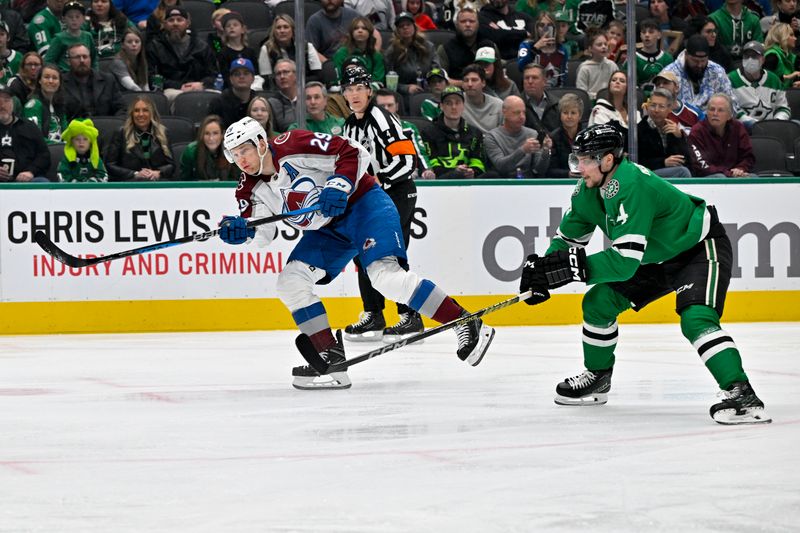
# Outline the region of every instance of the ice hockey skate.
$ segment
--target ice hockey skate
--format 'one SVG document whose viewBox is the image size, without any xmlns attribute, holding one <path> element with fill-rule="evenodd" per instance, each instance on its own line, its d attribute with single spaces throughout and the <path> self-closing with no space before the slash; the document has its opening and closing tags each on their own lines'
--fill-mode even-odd
<svg viewBox="0 0 800 533">
<path fill-rule="evenodd" d="M 770 423 L 772 419 L 765 413 L 763 402 L 758 398 L 748 381 L 734 383 L 725 390 L 720 391 L 719 395 L 723 400 L 710 408 L 710 415 L 716 422 L 725 425 L 752 424 Z"/>
<path fill-rule="evenodd" d="M 384 343 L 393 343 L 416 334 L 424 331 L 424 327 L 421 316 L 412 309 L 407 312 L 400 314 L 400 318 L 398 323 L 390 327 L 384 329 L 382 339 Z M 425 341 L 418 341 L 417 344 L 420 344 Z"/>
<path fill-rule="evenodd" d="M 610 382 L 613 369 L 592 371 L 587 370 L 576 376 L 567 378 L 556 386 L 556 396 L 554 400 L 556 404 L 569 406 L 574 405 L 602 405 L 607 403 L 607 394 L 610 390 Z"/>
<path fill-rule="evenodd" d="M 346 371 L 340 372 L 335 372 L 322 376 L 310 365 L 293 367 L 292 374 L 294 377 L 293 386 L 298 389 L 307 390 L 344 389 L 350 388 L 352 384 Z M 337 364 L 346 361 L 341 330 L 337 330 L 336 336 L 338 341 L 336 345 L 320 353 L 320 356 L 329 364 Z"/>
<path fill-rule="evenodd" d="M 495 329 L 484 324 L 481 319 L 475 319 L 464 324 L 454 327 L 458 340 L 457 354 L 460 359 L 465 361 L 472 366 L 476 366 L 481 362 L 493 339 L 495 334 Z M 461 316 L 469 314 L 465 309 Z"/>
<path fill-rule="evenodd" d="M 381 341 L 386 327 L 385 320 L 382 313 L 366 311 L 360 314 L 358 322 L 345 327 L 344 336 L 348 341 L 357 342 L 370 342 Z"/>
</svg>

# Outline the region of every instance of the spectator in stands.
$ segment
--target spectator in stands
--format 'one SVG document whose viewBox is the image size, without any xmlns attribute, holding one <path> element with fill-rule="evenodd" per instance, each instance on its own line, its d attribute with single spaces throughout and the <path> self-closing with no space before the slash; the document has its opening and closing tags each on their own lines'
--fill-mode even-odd
<svg viewBox="0 0 800 533">
<path fill-rule="evenodd" d="M 576 20 L 577 20 L 576 27 L 579 32 L 586 34 L 593 29 L 600 30 L 604 30 L 615 17 L 615 2 L 612 0 L 576 1 L 573 0 L 570 4 L 577 11 Z"/>
<path fill-rule="evenodd" d="M 663 51 L 660 47 L 662 35 L 661 29 L 655 19 L 646 19 L 640 23 L 640 37 L 642 44 L 642 48 L 637 48 L 635 53 L 636 63 L 636 79 L 640 86 L 651 81 L 661 70 L 674 61 L 674 58 L 667 52 Z M 622 71 L 627 72 L 627 59 L 621 66 Z"/>
<path fill-rule="evenodd" d="M 273 122 L 276 132 L 281 133 L 287 131 L 290 124 L 296 122 L 295 108 L 297 97 L 297 87 L 296 66 L 293 60 L 286 59 L 281 59 L 276 63 L 275 78 L 275 82 L 278 92 L 275 96 L 269 97 L 269 101 L 273 114 Z"/>
<path fill-rule="evenodd" d="M 606 87 L 612 74 L 618 70 L 617 65 L 606 57 L 608 52 L 607 41 L 605 34 L 600 29 L 591 29 L 586 36 L 587 48 L 591 55 L 591 58 L 581 63 L 578 67 L 576 83 L 576 87 L 587 92 L 593 102 L 596 98 L 597 92 Z"/>
<path fill-rule="evenodd" d="M 40 130 L 43 138 L 47 144 L 53 144 L 60 143 L 62 139 L 62 134 L 67 124 L 61 88 L 62 75 L 59 69 L 53 64 L 46 64 L 40 71 L 37 87 L 24 106 L 22 116 L 36 125 Z"/>
<path fill-rule="evenodd" d="M 687 24 L 684 17 L 677 16 L 671 12 L 670 4 L 665 0 L 650 0 L 648 7 L 651 17 L 655 19 L 661 31 L 673 31 L 683 33 L 687 31 Z"/>
<path fill-rule="evenodd" d="M 50 154 L 39 129 L 29 121 L 18 117 L 14 113 L 14 105 L 13 96 L 7 86 L 0 85 L 0 136 L 3 140 L 0 144 L 0 182 L 14 182 L 49 181 L 45 176 L 50 165 Z"/>
<path fill-rule="evenodd" d="M 797 35 L 800 30 L 800 18 L 798 18 L 798 7 L 797 0 L 774 0 L 774 13 L 761 18 L 760 23 L 762 32 L 765 36 L 773 25 L 779 22 L 789 24 Z"/>
<path fill-rule="evenodd" d="M 115 78 L 122 91 L 134 91 L 139 92 L 150 91 L 147 61 L 142 44 L 141 35 L 137 29 L 130 27 L 124 31 L 121 48 L 109 67 L 109 71 Z"/>
<path fill-rule="evenodd" d="M 148 18 L 157 8 L 159 4 L 158 0 L 114 0 L 116 7 L 122 11 L 137 27 L 142 32 L 146 30 L 149 21 Z"/>
<path fill-rule="evenodd" d="M 727 48 L 735 60 L 741 58 L 744 44 L 752 40 L 762 41 L 764 37 L 761 29 L 759 17 L 749 9 L 743 6 L 743 0 L 726 0 L 724 5 L 710 14 L 709 18 L 716 23 L 718 31 L 717 39 Z"/>
<path fill-rule="evenodd" d="M 180 164 L 180 181 L 238 181 L 240 172 L 236 165 L 229 163 L 223 153 L 222 141 L 224 129 L 220 117 L 211 113 L 203 120 L 198 129 L 196 140 L 188 144 L 182 154 Z"/>
<path fill-rule="evenodd" d="M 23 54 L 8 47 L 9 39 L 9 32 L 8 25 L 2 20 L 0 20 L 0 84 L 5 85 L 9 83 L 10 79 L 17 75 L 21 67 Z"/>
<path fill-rule="evenodd" d="M 431 92 L 431 97 L 424 100 L 420 107 L 420 112 L 423 117 L 433 120 L 441 114 L 440 102 L 441 94 L 448 85 L 447 74 L 443 69 L 436 67 L 430 70 L 426 76 L 428 92 Z"/>
<path fill-rule="evenodd" d="M 368 18 L 360 16 L 352 20 L 342 46 L 337 50 L 332 59 L 335 65 L 339 79 L 342 79 L 343 67 L 346 61 L 352 57 L 360 57 L 362 66 L 371 74 L 373 82 L 385 83 L 385 68 L 383 55 L 376 47 L 376 41 L 374 35 L 374 26 Z"/>
<path fill-rule="evenodd" d="M 547 85 L 545 72 L 542 66 L 531 62 L 523 69 L 523 93 L 522 97 L 526 108 L 526 117 L 525 126 L 541 133 L 539 141 L 544 141 L 543 134 L 557 128 L 559 124 L 558 98 L 550 95 L 546 89 Z"/>
<path fill-rule="evenodd" d="M 287 59 L 296 60 L 295 34 L 295 25 L 292 17 L 284 14 L 279 14 L 275 18 L 271 27 L 269 37 L 260 49 L 258 62 L 260 75 L 267 79 L 272 79 L 276 62 L 280 59 Z M 306 80 L 316 80 L 320 77 L 322 66 L 319 53 L 311 42 L 306 42 Z"/>
<path fill-rule="evenodd" d="M 273 125 L 272 110 L 268 99 L 262 96 L 256 96 L 251 101 L 247 111 L 247 115 L 255 119 L 264 129 L 270 140 L 276 136 Z"/>
<path fill-rule="evenodd" d="M 71 121 L 63 134 L 64 145 L 64 154 L 57 168 L 58 182 L 108 182 L 108 174 L 103 161 L 100 156 L 98 141 L 99 132 L 94 126 L 92 119 L 78 119 Z"/>
<path fill-rule="evenodd" d="M 625 61 L 627 54 L 626 33 L 625 24 L 619 20 L 610 20 L 605 29 L 605 33 L 607 41 L 608 53 L 606 57 L 615 63 L 619 63 Z"/>
<path fill-rule="evenodd" d="M 396 13 L 393 0 L 345 0 L 345 5 L 370 19 L 374 24 L 376 29 L 380 31 L 387 31 L 392 29 L 392 23 L 395 19 Z"/>
<path fill-rule="evenodd" d="M 82 3 L 76 0 L 71 0 L 65 4 L 63 10 L 64 30 L 56 34 L 50 41 L 48 50 L 44 57 L 45 62 L 55 64 L 63 71 L 68 71 L 69 65 L 67 51 L 71 45 L 81 43 L 90 51 L 92 68 L 97 68 L 97 54 L 92 36 L 89 32 L 82 30 L 85 20 L 86 10 Z"/>
<path fill-rule="evenodd" d="M 401 0 L 400 5 L 400 10 L 408 12 L 414 16 L 415 23 L 418 28 L 424 31 L 438 29 L 434 19 L 436 15 L 431 3 L 421 0 Z"/>
<path fill-rule="evenodd" d="M 28 52 L 23 55 L 20 67 L 17 75 L 9 80 L 7 85 L 13 96 L 21 103 L 26 102 L 32 92 L 35 90 L 39 73 L 43 65 L 43 61 L 40 55 L 36 52 Z"/>
<path fill-rule="evenodd" d="M 248 59 L 251 65 L 257 64 L 258 56 L 256 51 L 248 45 L 247 34 L 247 27 L 241 15 L 237 11 L 232 11 L 223 16 L 221 20 L 224 32 L 222 49 L 217 54 L 217 58 L 219 69 L 223 74 L 225 88 L 229 88 L 231 83 L 228 73 L 228 68 L 234 60 L 241 58 Z M 259 78 L 258 88 L 263 85 L 263 80 Z"/>
<path fill-rule="evenodd" d="M 22 17 L 16 8 L 12 8 L 7 2 L 3 5 L 0 5 L 0 20 L 6 23 L 9 32 L 8 45 L 9 48 L 23 52 L 28 51 L 31 47 L 26 27 Z"/>
<path fill-rule="evenodd" d="M 208 33 L 206 40 L 206 42 L 216 57 L 223 49 L 223 41 L 225 32 L 222 21 L 223 17 L 231 12 L 231 10 L 223 7 L 216 9 L 211 13 L 211 20 L 213 31 Z M 222 62 L 218 65 L 222 66 Z"/>
<path fill-rule="evenodd" d="M 70 121 L 76 118 L 84 118 L 102 115 L 114 115 L 121 111 L 122 107 L 120 93 L 115 80 L 112 75 L 92 69 L 90 65 L 90 52 L 84 44 L 75 44 L 68 49 L 70 70 L 62 75 L 62 89 L 64 100 L 66 118 Z"/>
<path fill-rule="evenodd" d="M 327 112 L 328 94 L 324 84 L 317 81 L 312 81 L 305 84 L 306 122 L 305 129 L 315 132 L 337 135 L 342 135 L 344 123 L 344 119 L 333 115 Z M 291 124 L 288 128 L 290 130 L 298 128 L 297 122 Z"/>
<path fill-rule="evenodd" d="M 485 73 L 482 67 L 472 64 L 464 69 L 464 75 L 462 81 L 462 87 L 466 96 L 463 117 L 472 126 L 485 133 L 501 125 L 503 118 L 503 101 L 496 97 L 486 94 L 484 90 L 486 83 Z"/>
<path fill-rule="evenodd" d="M 121 49 L 124 36 L 127 29 L 136 27 L 110 0 L 92 0 L 87 22 L 88 28 L 91 35 L 98 58 L 107 58 L 115 56 Z"/>
<path fill-rule="evenodd" d="M 215 57 L 209 46 L 195 34 L 189 32 L 190 20 L 188 12 L 183 7 L 172 7 L 166 12 L 165 29 L 153 40 L 146 43 L 147 62 L 153 72 L 164 77 L 164 93 L 170 101 L 183 92 L 200 91 L 213 86 L 218 70 Z"/>
<path fill-rule="evenodd" d="M 231 124 L 247 116 L 247 108 L 256 94 L 251 88 L 255 77 L 255 70 L 251 60 L 244 58 L 239 58 L 232 61 L 229 66 L 230 87 L 223 90 L 219 96 L 212 100 L 209 106 L 209 113 L 220 116 L 224 131 Z"/>
<path fill-rule="evenodd" d="M 181 0 L 159 0 L 157 6 L 148 16 L 146 20 L 146 27 L 145 42 L 148 42 L 159 37 L 166 29 L 165 25 L 167 13 L 171 8 L 181 6 Z"/>
<path fill-rule="evenodd" d="M 534 34 L 530 40 L 526 40 L 521 43 L 518 51 L 517 60 L 518 66 L 521 72 L 526 65 L 532 62 L 543 66 L 549 87 L 560 87 L 564 85 L 566 79 L 568 54 L 566 50 L 561 44 L 554 17 L 546 12 L 542 12 L 537 19 Z"/>
<path fill-rule="evenodd" d="M 487 83 L 485 90 L 486 94 L 495 96 L 503 100 L 506 96 L 513 95 L 519 96 L 520 92 L 515 83 L 506 76 L 505 71 L 503 67 L 502 60 L 498 60 L 498 52 L 496 48 L 488 44 L 478 49 L 475 59 L 475 63 L 482 67 L 485 71 Z"/>
<path fill-rule="evenodd" d="M 463 117 L 465 98 L 463 90 L 456 86 L 448 86 L 443 91 L 440 104 L 442 112 L 430 125 L 426 125 L 420 132 L 431 162 L 431 170 L 437 179 L 470 179 L 481 177 L 485 173 L 483 138 L 481 131 L 468 124 Z"/>
<path fill-rule="evenodd" d="M 749 136 L 743 124 L 734 118 L 733 102 L 728 94 L 716 93 L 709 99 L 706 117 L 692 128 L 689 138 L 692 160 L 692 175 L 702 177 L 744 177 L 751 173 L 755 160 Z"/>
<path fill-rule="evenodd" d="M 309 43 L 313 45 L 320 55 L 320 60 L 324 61 L 332 57 L 341 44 L 353 19 L 360 16 L 359 12 L 344 5 L 344 0 L 321 0 L 322 9 L 311 15 L 306 22 L 306 30 L 305 34 Z"/>
<path fill-rule="evenodd" d="M 788 105 L 786 94 L 777 75 L 764 69 L 764 45 L 757 41 L 750 41 L 744 46 L 742 66 L 728 75 L 733 89 L 733 98 L 738 110 L 737 117 L 750 132 L 756 122 L 768 119 L 787 120 L 791 119 L 791 111 Z"/>
<path fill-rule="evenodd" d="M 783 84 L 783 88 L 800 87 L 800 61 L 793 51 L 798 43 L 794 32 L 789 24 L 777 23 L 769 31 L 765 40 L 765 61 L 764 65 L 766 69 L 776 74 Z"/>
<path fill-rule="evenodd" d="M 481 37 L 493 41 L 498 48 L 502 59 L 513 60 L 517 58 L 518 50 L 521 43 L 535 32 L 535 21 L 531 16 L 515 10 L 509 6 L 509 0 L 492 0 L 479 11 L 479 26 Z"/>
<path fill-rule="evenodd" d="M 683 102 L 694 106 L 700 109 L 704 109 L 713 93 L 731 94 L 731 87 L 725 71 L 720 65 L 709 60 L 709 46 L 707 40 L 701 35 L 693 35 L 688 39 L 686 48 L 675 61 L 666 67 L 665 71 L 675 73 L 679 81 L 679 88 L 678 99 Z"/>
<path fill-rule="evenodd" d="M 393 115 L 400 122 L 402 130 L 406 137 L 412 141 L 415 147 L 417 155 L 415 165 L 416 167 L 415 172 L 424 179 L 432 179 L 436 176 L 431 169 L 431 164 L 427 150 L 424 144 L 419 130 L 414 123 L 404 120 L 400 117 L 398 113 L 401 103 L 400 97 L 397 92 L 386 89 L 379 89 L 375 94 L 375 105 L 382 108 Z"/>
<path fill-rule="evenodd" d="M 650 96 L 646 105 L 647 115 L 640 120 L 637 126 L 638 140 L 638 154 L 640 163 L 661 177 L 691 177 L 688 167 L 691 159 L 686 136 L 678 123 L 669 118 L 670 112 L 674 99 L 672 93 L 665 89 L 655 89 Z"/>
<path fill-rule="evenodd" d="M 580 128 L 581 117 L 583 116 L 584 104 L 583 100 L 575 93 L 565 93 L 557 103 L 561 126 L 552 131 L 549 135 L 552 140 L 552 145 L 548 168 L 545 177 L 550 178 L 574 178 L 570 171 L 568 162 L 574 140 Z"/>
<path fill-rule="evenodd" d="M 417 29 L 412 16 L 407 13 L 400 13 L 395 21 L 395 29 L 389 46 L 384 57 L 387 71 L 395 71 L 398 75 L 398 82 L 397 91 L 404 95 L 411 95 L 420 92 L 424 92 L 424 75 L 434 67 L 439 67 L 433 44 L 424 37 Z"/>
<path fill-rule="evenodd" d="M 720 65 L 727 72 L 733 69 L 733 59 L 730 53 L 726 47 L 721 45 L 717 37 L 718 33 L 716 22 L 706 16 L 699 16 L 689 20 L 689 35 L 699 34 L 705 37 L 709 45 L 709 59 Z"/>
<path fill-rule="evenodd" d="M 31 43 L 35 49 L 41 56 L 45 56 L 50 46 L 50 42 L 55 35 L 62 31 L 61 17 L 63 8 L 66 0 L 47 0 L 47 6 L 35 14 L 28 25 L 28 33 Z"/>
<path fill-rule="evenodd" d="M 590 126 L 598 124 L 613 123 L 622 129 L 624 135 L 627 135 L 629 112 L 627 104 L 627 75 L 622 71 L 614 72 L 608 82 L 606 95 L 598 99 L 590 114 L 589 123 Z M 634 124 L 638 123 L 640 118 L 638 109 L 634 109 Z"/>
<path fill-rule="evenodd" d="M 554 11 L 554 18 L 557 24 L 556 33 L 556 41 L 567 55 L 568 59 L 578 56 L 581 51 L 581 47 L 576 36 L 570 32 L 574 27 L 575 21 L 572 10 L 568 9 L 563 9 L 563 5 L 558 10 Z"/>
<path fill-rule="evenodd" d="M 524 126 L 525 120 L 525 105 L 522 99 L 516 96 L 509 96 L 502 102 L 503 124 L 485 134 L 484 141 L 486 154 L 493 167 L 501 177 L 506 178 L 514 177 L 519 178 L 542 178 L 546 176 L 552 144 L 550 137 L 546 136 L 543 144 L 538 141 L 539 133 Z"/>
<path fill-rule="evenodd" d="M 170 180 L 175 170 L 175 164 L 172 157 L 172 152 L 165 127 L 161 124 L 159 114 L 153 102 L 147 96 L 137 96 L 130 104 L 123 127 L 113 134 L 105 155 L 110 181 L 149 181 Z"/>
<path fill-rule="evenodd" d="M 705 117 L 703 111 L 693 106 L 684 103 L 678 99 L 679 88 L 680 86 L 677 75 L 673 72 L 663 70 L 653 80 L 655 87 L 666 89 L 673 95 L 670 119 L 678 123 L 687 137 L 692 127 Z"/>
<path fill-rule="evenodd" d="M 460 86 L 463 75 L 463 68 L 473 63 L 478 47 L 478 15 L 476 10 L 471 7 L 464 7 L 458 12 L 455 22 L 455 35 L 448 41 L 438 46 L 437 53 L 438 61 L 442 68 L 450 74 L 452 84 Z"/>
</svg>

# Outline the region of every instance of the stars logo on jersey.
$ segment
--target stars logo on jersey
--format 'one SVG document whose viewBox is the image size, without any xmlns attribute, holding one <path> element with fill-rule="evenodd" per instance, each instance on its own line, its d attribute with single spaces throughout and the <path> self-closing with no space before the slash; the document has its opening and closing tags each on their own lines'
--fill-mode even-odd
<svg viewBox="0 0 800 533">
<path fill-rule="evenodd" d="M 578 180 L 572 193 L 572 196 L 578 196 L 580 193 L 582 188 L 583 180 L 582 178 Z"/>
<path fill-rule="evenodd" d="M 296 210 L 314 205 L 318 202 L 321 187 L 316 186 L 315 182 L 311 178 L 302 176 L 292 182 L 290 187 L 281 189 L 281 194 L 283 198 L 283 213 Z M 316 212 L 311 212 L 287 219 L 290 223 L 299 227 L 306 227 L 310 225 Z"/>
<path fill-rule="evenodd" d="M 605 199 L 610 199 L 614 197 L 619 191 L 620 187 L 619 182 L 615 179 L 611 179 L 608 183 L 605 188 Z"/>
</svg>

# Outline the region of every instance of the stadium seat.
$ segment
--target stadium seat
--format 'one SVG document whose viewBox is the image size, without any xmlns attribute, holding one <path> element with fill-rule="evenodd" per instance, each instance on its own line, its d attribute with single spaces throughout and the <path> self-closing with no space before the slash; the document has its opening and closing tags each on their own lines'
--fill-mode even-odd
<svg viewBox="0 0 800 533">
<path fill-rule="evenodd" d="M 174 179 L 179 180 L 181 175 L 181 158 L 183 153 L 190 142 L 173 142 L 171 144 L 173 160 L 175 165 L 176 170 Z"/>
<path fill-rule="evenodd" d="M 556 101 L 560 100 L 562 95 L 568 93 L 573 93 L 580 97 L 584 104 L 583 114 L 581 120 L 588 121 L 592 109 L 591 100 L 587 92 L 581 89 L 573 87 L 560 87 L 558 88 L 546 88 L 546 90 L 554 99 Z"/>
<path fill-rule="evenodd" d="M 270 36 L 271 27 L 266 28 L 248 29 L 248 45 L 252 48 L 258 53 L 260 53 L 260 49 L 265 40 Z"/>
<path fill-rule="evenodd" d="M 387 50 L 391 42 L 393 35 L 393 30 L 379 30 L 379 35 L 380 33 L 382 41 L 381 44 L 381 51 L 384 52 Z"/>
<path fill-rule="evenodd" d="M 449 41 L 455 36 L 455 32 L 451 30 L 441 29 L 431 30 L 421 32 L 427 40 L 431 42 L 434 46 L 434 50 L 437 50 L 439 46 L 444 44 Z"/>
<path fill-rule="evenodd" d="M 281 2 L 273 8 L 274 15 L 283 14 L 287 14 L 294 19 L 295 15 L 294 0 L 289 0 L 287 1 Z M 304 0 L 304 17 L 306 23 L 308 18 L 322 8 L 321 3 L 313 0 Z"/>
<path fill-rule="evenodd" d="M 338 84 L 339 78 L 335 63 L 331 60 L 327 60 L 322 63 L 321 78 L 321 82 L 325 84 L 327 88 Z"/>
<path fill-rule="evenodd" d="M 786 93 L 788 104 L 791 110 L 791 118 L 795 120 L 800 120 L 800 88 L 790 88 L 786 90 Z"/>
<path fill-rule="evenodd" d="M 193 91 L 191 92 L 185 92 L 178 95 L 173 102 L 173 116 L 187 118 L 196 126 L 209 114 L 209 107 L 212 102 L 221 96 L 217 93 L 208 91 Z"/>
<path fill-rule="evenodd" d="M 228 0 L 224 5 L 224 7 L 240 14 L 244 20 L 248 30 L 248 38 L 249 46 L 253 47 L 259 43 L 249 42 L 252 40 L 251 33 L 253 29 L 266 29 L 271 26 L 273 19 L 273 14 L 268 5 L 262 2 L 253 0 Z"/>
<path fill-rule="evenodd" d="M 504 67 L 506 76 L 516 84 L 518 89 L 523 93 L 523 78 L 522 73 L 519 69 L 518 64 L 516 60 L 509 60 L 504 62 Z"/>
<path fill-rule="evenodd" d="M 91 117 L 94 125 L 98 130 L 99 147 L 102 153 L 105 147 L 106 147 L 114 133 L 123 127 L 125 120 L 125 116 L 120 115 L 118 116 L 95 116 Z"/>
<path fill-rule="evenodd" d="M 195 124 L 189 119 L 184 117 L 174 116 L 165 116 L 160 118 L 167 131 L 167 137 L 171 145 L 172 144 L 182 142 L 189 142 L 195 139 Z"/>
<path fill-rule="evenodd" d="M 787 170 L 786 163 L 786 153 L 782 141 L 778 138 L 766 136 L 752 135 L 751 140 L 755 162 L 752 172 L 760 176 L 791 176 L 792 174 Z"/>
<path fill-rule="evenodd" d="M 787 159 L 786 168 L 790 170 L 794 170 L 796 166 L 796 162 L 798 154 L 795 151 L 795 140 L 800 138 L 800 124 L 790 120 L 776 120 L 771 119 L 758 122 L 753 125 L 752 135 L 770 137 L 774 137 L 780 140 L 783 144 Z"/>
<path fill-rule="evenodd" d="M 564 87 L 572 88 L 577 86 L 576 85 L 578 66 L 586 59 L 582 57 L 576 57 L 574 58 L 570 58 L 567 62 L 567 75 L 566 79 L 564 83 Z"/>
<path fill-rule="evenodd" d="M 211 14 L 218 8 L 217 4 L 203 0 L 184 0 L 181 5 L 188 13 L 190 17 L 190 27 L 193 32 L 213 29 L 211 18 Z"/>
<path fill-rule="evenodd" d="M 58 182 L 57 169 L 64 154 L 65 143 L 48 144 L 48 150 L 50 154 L 50 164 L 46 176 L 51 182 Z"/>
<path fill-rule="evenodd" d="M 422 116 L 421 113 L 421 105 L 423 101 L 429 98 L 431 98 L 434 96 L 429 92 L 421 92 L 409 96 L 408 105 L 408 115 L 416 117 Z"/>
<path fill-rule="evenodd" d="M 432 123 L 428 119 L 418 116 L 400 116 L 401 121 L 406 121 L 413 124 L 422 132 L 423 128 L 427 127 Z"/>
<path fill-rule="evenodd" d="M 170 113 L 170 109 L 168 100 L 164 94 L 159 92 L 140 92 L 134 91 L 132 92 L 124 92 L 121 96 L 122 105 L 123 109 L 127 110 L 131 102 L 137 97 L 142 96 L 150 99 L 154 104 L 159 114 L 163 116 Z"/>
</svg>

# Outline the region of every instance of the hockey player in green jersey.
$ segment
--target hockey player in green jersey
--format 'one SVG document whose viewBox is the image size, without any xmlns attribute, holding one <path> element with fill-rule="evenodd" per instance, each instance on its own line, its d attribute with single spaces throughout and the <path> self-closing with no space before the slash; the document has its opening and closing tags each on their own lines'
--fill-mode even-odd
<svg viewBox="0 0 800 533">
<path fill-rule="evenodd" d="M 572 195 L 571 204 L 545 256 L 530 255 L 522 271 L 521 290 L 541 294 L 525 301 L 534 306 L 550 297 L 547 291 L 577 280 L 592 285 L 583 299 L 583 349 L 586 371 L 557 385 L 555 402 L 560 405 L 596 405 L 606 403 L 614 364 L 617 338 L 617 315 L 628 309 L 639 310 L 649 303 L 673 291 L 677 293 L 677 312 L 680 316 L 681 329 L 719 385 L 722 400 L 710 408 L 711 417 L 720 424 L 737 424 L 770 422 L 743 369 L 740 354 L 733 340 L 719 325 L 733 265 L 731 244 L 713 206 L 707 206 L 703 199 L 685 194 L 647 169 L 623 157 L 623 135 L 613 125 L 593 125 L 577 134 L 570 157 L 570 170 L 582 176 Z M 584 250 L 596 226 L 611 240 L 611 248 L 588 256 Z"/>
</svg>

